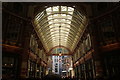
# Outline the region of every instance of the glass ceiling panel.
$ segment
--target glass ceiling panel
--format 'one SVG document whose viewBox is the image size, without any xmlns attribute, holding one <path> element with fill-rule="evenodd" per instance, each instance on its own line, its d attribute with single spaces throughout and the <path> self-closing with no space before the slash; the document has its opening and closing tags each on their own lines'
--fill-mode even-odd
<svg viewBox="0 0 120 80">
<path fill-rule="evenodd" d="M 53 41 L 59 40 L 57 39 L 52 39 L 51 41 L 47 42 L 47 44 L 52 42 Z M 72 43 L 74 41 L 70 41 L 68 38 L 67 41 L 68 42 Z M 64 38 L 63 41 L 65 40 Z"/>
<path fill-rule="evenodd" d="M 50 7 L 46 8 L 43 12 L 37 14 L 34 21 L 35 27 L 35 29 L 46 50 L 48 53 L 53 47 L 58 46 L 63 46 L 67 48 L 71 51 L 73 51 L 76 46 L 77 42 L 78 41 L 80 36 L 81 36 L 83 30 L 84 30 L 86 22 L 86 17 L 82 15 L 79 11 L 75 10 L 73 7 L 61 6 L 52 6 L 54 7 Z"/>
<path fill-rule="evenodd" d="M 68 36 L 68 37 L 66 36 L 64 36 L 65 38 L 63 39 L 66 39 L 66 38 L 67 37 L 68 42 L 69 41 L 72 42 L 73 40 L 73 38 L 72 38 Z M 51 38 L 47 38 L 46 41 L 49 42 L 53 40 L 53 37 L 49 37 Z M 59 36 L 59 35 L 58 34 L 58 36 Z"/>
<path fill-rule="evenodd" d="M 59 34 L 59 31 L 58 31 L 54 30 L 56 31 L 45 33 L 44 32 L 44 36 L 46 36 L 46 38 L 50 37 L 50 36 L 55 34 Z M 70 37 L 74 38 L 75 35 L 80 36 L 76 33 L 74 33 L 71 31 L 70 30 L 69 35 L 67 35 L 68 33 L 64 32 L 60 33 L 66 35 L 66 36 L 70 36 Z M 80 31 L 79 30 L 79 32 L 80 32 Z"/>
<path fill-rule="evenodd" d="M 42 28 L 42 30 L 47 29 L 48 29 L 49 26 L 49 28 L 62 26 L 64 27 L 68 27 L 72 29 L 72 28 L 76 30 L 78 30 L 78 28 L 83 28 L 78 24 L 69 24 L 68 21 L 62 22 L 55 22 L 55 23 L 51 21 L 50 22 L 50 23 L 46 25 L 46 24 L 42 25 L 38 25 L 41 26 L 41 30 Z M 43 28 L 42 26 L 44 26 Z M 72 27 L 71 28 L 71 26 L 72 26 Z M 81 27 L 78 27 L 79 26 Z"/>
<path fill-rule="evenodd" d="M 68 13 L 63 13 L 63 12 L 61 12 L 59 13 L 58 11 L 57 13 L 50 13 L 50 15 L 46 15 L 42 17 L 42 19 L 40 21 L 37 20 L 39 23 L 41 23 L 41 24 L 44 23 L 44 22 L 47 21 L 46 18 L 55 19 L 55 17 L 53 17 L 54 14 L 63 15 L 64 14 L 69 16 L 72 16 L 74 19 L 75 22 L 79 23 L 80 25 L 83 19 L 83 17 L 76 15 L 75 14 L 78 14 L 78 13 L 74 12 L 74 15 L 72 15 Z M 58 18 L 58 19 L 62 19 L 62 17 L 56 17 L 56 18 Z M 63 18 L 67 19 L 67 17 L 65 18 L 65 16 Z M 45 18 L 45 21 L 44 21 Z M 49 17 L 49 16 L 51 16 Z M 78 21 L 79 20 L 79 22 Z M 61 13 L 61 14 L 60 14 Z M 71 19 L 71 18 L 70 18 Z M 82 24 L 83 24 L 83 23 Z"/>
</svg>

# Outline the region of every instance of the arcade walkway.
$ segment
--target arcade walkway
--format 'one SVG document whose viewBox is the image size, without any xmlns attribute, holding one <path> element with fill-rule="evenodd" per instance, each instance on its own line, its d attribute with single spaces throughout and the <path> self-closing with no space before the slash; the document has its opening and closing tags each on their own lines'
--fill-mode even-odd
<svg viewBox="0 0 120 80">
<path fill-rule="evenodd" d="M 28 2 L 24 3 L 20 2 L 14 2 L 8 3 L 6 2 L 2 4 L 2 43 L 2 79 L 13 80 L 41 80 L 41 79 L 45 80 L 45 76 L 51 74 L 55 77 L 63 78 L 65 80 L 69 80 L 66 78 L 71 78 L 73 80 L 111 80 L 109 79 L 115 80 L 119 80 L 120 68 L 120 31 L 119 27 L 120 23 L 120 3 L 108 3 L 110 2 L 102 3 L 84 3 L 80 2 L 76 3 L 74 2 L 70 3 L 64 3 L 60 2 L 56 3 L 44 3 L 38 2 L 32 3 Z"/>
</svg>

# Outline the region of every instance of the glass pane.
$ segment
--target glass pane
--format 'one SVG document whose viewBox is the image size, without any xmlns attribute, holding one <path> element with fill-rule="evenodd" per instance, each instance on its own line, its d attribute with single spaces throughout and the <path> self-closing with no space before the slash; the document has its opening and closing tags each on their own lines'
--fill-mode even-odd
<svg viewBox="0 0 120 80">
<path fill-rule="evenodd" d="M 61 16 L 65 17 L 67 15 L 65 14 L 61 14 Z"/>
<path fill-rule="evenodd" d="M 68 7 L 68 11 L 74 11 L 74 8 L 70 7 Z"/>
<path fill-rule="evenodd" d="M 53 11 L 59 11 L 59 6 L 54 6 L 53 9 Z"/>
<path fill-rule="evenodd" d="M 61 6 L 61 11 L 67 11 L 67 7 L 65 6 Z"/>
<path fill-rule="evenodd" d="M 67 13 L 72 15 L 73 13 L 74 12 L 69 12 Z"/>
<path fill-rule="evenodd" d="M 51 12 L 52 10 L 52 8 L 50 7 L 46 9 L 47 12 Z"/>
</svg>

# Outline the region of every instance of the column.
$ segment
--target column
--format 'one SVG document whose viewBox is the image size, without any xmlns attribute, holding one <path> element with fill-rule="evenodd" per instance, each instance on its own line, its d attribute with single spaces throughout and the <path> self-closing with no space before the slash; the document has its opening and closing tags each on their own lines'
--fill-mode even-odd
<svg viewBox="0 0 120 80">
<path fill-rule="evenodd" d="M 95 77 L 93 78 L 103 77 L 103 70 L 102 65 L 102 61 L 101 58 L 102 60 L 101 55 L 102 51 L 101 53 L 99 46 L 100 47 L 99 41 L 100 39 L 98 34 L 99 30 L 96 26 L 98 25 L 92 25 L 97 23 L 93 23 L 91 26 L 91 30 L 89 31 L 92 31 L 91 34 L 92 32 L 91 37 L 92 43 L 92 47 L 94 50 L 93 54 L 93 58 L 94 66 L 93 64 L 95 71 Z"/>
<path fill-rule="evenodd" d="M 23 50 L 21 54 L 22 58 L 21 56 L 21 68 L 20 77 L 23 78 L 27 78 L 28 72 L 28 64 L 29 54 L 29 50 L 30 38 L 31 30 L 32 24 L 31 26 L 30 22 L 26 22 L 26 25 L 24 30 L 23 33 L 24 34 L 22 38 L 23 40 L 22 44 L 23 48 Z"/>
</svg>

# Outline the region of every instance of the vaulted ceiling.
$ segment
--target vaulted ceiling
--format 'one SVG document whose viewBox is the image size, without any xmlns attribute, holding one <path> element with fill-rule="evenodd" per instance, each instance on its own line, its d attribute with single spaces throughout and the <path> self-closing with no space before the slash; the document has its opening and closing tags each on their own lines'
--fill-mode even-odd
<svg viewBox="0 0 120 80">
<path fill-rule="evenodd" d="M 71 51 L 72 53 L 75 48 L 84 30 L 87 23 L 87 19 L 85 15 L 81 14 L 80 12 L 75 9 L 75 6 L 70 7 L 68 6 L 52 6 L 50 7 L 46 7 L 46 9 L 36 15 L 34 19 L 34 27 L 37 34 L 39 38 L 43 44 L 47 52 L 52 51 L 50 50 L 54 48 L 55 47 L 63 47 L 67 49 L 69 49 L 70 53 Z"/>
</svg>

